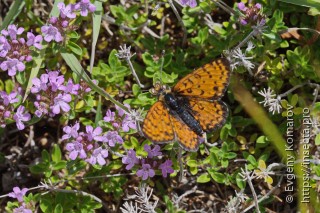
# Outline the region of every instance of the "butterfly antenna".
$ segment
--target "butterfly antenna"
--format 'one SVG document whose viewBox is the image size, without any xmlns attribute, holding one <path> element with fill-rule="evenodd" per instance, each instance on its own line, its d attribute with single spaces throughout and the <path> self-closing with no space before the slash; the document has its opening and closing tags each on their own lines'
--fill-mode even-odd
<svg viewBox="0 0 320 213">
<path fill-rule="evenodd" d="M 162 50 L 161 59 L 160 75 L 160 84 L 162 87 L 162 73 L 164 61 L 165 50 Z"/>
</svg>

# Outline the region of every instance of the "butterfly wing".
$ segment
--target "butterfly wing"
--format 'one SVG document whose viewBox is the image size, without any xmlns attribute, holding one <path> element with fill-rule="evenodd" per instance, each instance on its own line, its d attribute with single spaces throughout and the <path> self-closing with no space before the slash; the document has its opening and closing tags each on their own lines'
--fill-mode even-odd
<svg viewBox="0 0 320 213">
<path fill-rule="evenodd" d="M 211 101 L 193 98 L 191 100 L 191 98 L 187 100 L 188 104 L 188 107 L 195 118 L 199 123 L 202 128 L 204 132 L 210 132 L 215 130 L 220 127 L 225 123 L 228 113 L 228 108 L 224 102 L 220 100 L 215 101 Z"/>
<path fill-rule="evenodd" d="M 228 60 L 222 58 L 216 60 L 201 67 L 197 69 L 183 78 L 174 86 L 172 91 L 176 94 L 184 96 L 201 98 L 208 99 L 214 99 L 218 100 L 222 97 L 227 87 L 229 82 L 230 72 L 230 68 Z"/>
<path fill-rule="evenodd" d="M 170 118 L 171 121 L 173 126 L 176 138 L 176 139 L 183 148 L 188 151 L 197 151 L 200 144 L 199 137 L 195 132 L 190 129 L 190 127 L 185 124 L 185 123 L 175 116 L 171 115 Z"/>
<path fill-rule="evenodd" d="M 175 136 L 171 122 L 169 113 L 167 109 L 162 101 L 157 101 L 150 109 L 147 114 L 144 120 L 142 127 L 142 131 L 144 134 L 146 138 L 153 142 L 169 142 L 174 141 L 175 137 Z"/>
</svg>

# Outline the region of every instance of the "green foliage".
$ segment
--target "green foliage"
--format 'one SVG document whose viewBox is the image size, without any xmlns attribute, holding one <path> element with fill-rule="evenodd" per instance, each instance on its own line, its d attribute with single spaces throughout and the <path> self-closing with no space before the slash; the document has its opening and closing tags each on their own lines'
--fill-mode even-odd
<svg viewBox="0 0 320 213">
<path fill-rule="evenodd" d="M 186 191 L 180 187 L 179 172 L 183 170 L 190 186 L 194 184 L 205 191 L 213 185 L 225 193 L 224 198 L 235 198 L 234 191 L 240 189 L 252 198 L 247 181 L 243 176 L 243 170 L 264 175 L 261 179 L 253 178 L 252 182 L 258 193 L 268 191 L 275 185 L 283 171 L 274 170 L 268 171 L 270 165 L 279 164 L 290 153 L 299 161 L 297 151 L 285 151 L 288 126 L 293 125 L 295 143 L 300 140 L 305 108 L 309 110 L 312 121 L 310 134 L 311 156 L 316 156 L 315 150 L 320 144 L 319 122 L 320 110 L 319 96 L 320 54 L 317 26 L 320 4 L 316 1 L 280 0 L 261 1 L 263 8 L 259 13 L 266 22 L 264 26 L 240 23 L 241 12 L 235 3 L 231 17 L 210 0 L 198 1 L 199 5 L 193 8 L 176 6 L 182 22 L 176 16 L 167 2 L 143 1 L 136 3 L 116 4 L 112 1 L 93 1 L 97 9 L 91 17 L 79 17 L 71 23 L 76 29 L 65 34 L 63 42 L 42 42 L 43 50 L 31 48 L 32 62 L 25 63 L 26 70 L 12 77 L 7 76 L 0 80 L 0 90 L 9 93 L 20 87 L 24 97 L 18 97 L 18 101 L 12 105 L 14 111 L 23 104 L 31 114 L 35 114 L 35 96 L 30 93 L 34 78 L 49 70 L 60 70 L 64 77 L 91 88 L 83 96 L 75 95 L 70 103 L 71 111 L 53 118 L 33 116 L 25 125 L 33 125 L 39 130 L 40 121 L 62 127 L 80 122 L 82 128 L 88 125 L 110 131 L 118 131 L 124 142 L 109 147 L 105 165 L 90 165 L 84 159 L 66 160 L 69 152 L 64 148 L 66 141 L 60 143 L 61 129 L 50 127 L 50 141 L 54 141 L 50 152 L 45 149 L 41 150 L 41 161 L 30 167 L 31 173 L 52 184 L 53 189 L 43 188 L 49 192 L 28 192 L 24 201 L 34 207 L 38 205 L 42 212 L 92 212 L 102 208 L 102 204 L 122 206 L 126 192 L 143 181 L 135 174 L 141 167 L 142 162 L 151 164 L 157 175 L 142 182 L 160 189 L 153 192 L 160 200 L 156 212 L 182 213 L 193 210 L 191 204 L 184 209 L 173 201 L 173 193 L 180 194 Z M 221 56 L 229 58 L 232 68 L 230 86 L 222 100 L 228 104 L 228 116 L 225 123 L 207 136 L 207 143 L 202 143 L 198 152 L 179 151 L 178 142 L 161 145 L 162 156 L 149 159 L 144 144 L 155 145 L 140 134 L 139 129 L 125 132 L 116 126 L 121 123 L 120 119 L 109 122 L 102 121 L 108 109 L 116 113 L 113 103 L 120 107 L 122 103 L 129 104 L 132 109 L 143 108 L 142 118 L 158 99 L 148 91 L 156 82 L 173 87 L 183 76 Z M 40 16 L 33 11 L 33 1 L 14 1 L 0 27 L 4 29 L 16 20 L 22 26 L 40 34 L 40 26 L 33 25 L 48 23 L 47 17 Z M 274 211 L 281 209 L 285 195 L 278 195 L 277 203 L 271 195 L 259 203 L 262 213 L 268 208 Z M 130 171 L 126 170 L 123 161 L 129 150 L 134 150 L 140 161 Z M 161 176 L 160 163 L 171 159 L 175 172 L 165 179 Z M 267 87 L 273 90 L 269 102 L 257 92 Z M 127 57 L 118 57 L 124 44 L 132 47 Z M 311 162 L 310 168 L 312 175 L 320 176 L 320 166 Z M 58 3 L 63 1 L 56 0 L 49 16 L 59 17 Z M 6 211 L 11 212 L 19 206 L 19 202 L 7 202 Z M 297 163 L 294 168 L 296 177 L 302 177 L 304 172 Z M 267 106 L 279 100 L 280 113 Z M 318 183 L 316 179 L 310 179 L 311 190 L 316 190 Z M 242 211 L 254 201 L 249 200 L 236 210 Z M 132 71 L 133 67 L 144 87 L 140 87 Z M 217 205 L 220 211 L 228 211 L 219 207 L 231 202 L 225 200 Z M 296 179 L 297 190 L 301 192 L 301 179 Z M 37 142 L 43 137 L 44 129 L 35 137 Z M 7 118 L 5 125 L 15 123 L 14 118 Z M 6 154 L 1 151 L 0 162 L 4 162 Z M 246 67 L 244 61 L 252 62 L 252 68 Z M 315 205 L 316 196 L 312 196 L 311 204 Z M 7 134 L 5 130 L 0 129 L 0 136 Z M 239 47 L 241 52 L 237 56 L 235 47 Z M 297 206 L 298 211 L 305 212 L 302 206 Z M 255 46 L 249 49 L 248 40 Z M 182 39 L 185 34 L 187 39 L 185 44 Z M 83 146 L 89 141 L 84 137 Z M 151 11 L 158 4 L 159 9 Z M 196 113 L 188 109 L 196 118 Z M 2 107 L 0 113 L 4 117 Z M 285 186 L 281 183 L 281 191 Z"/>
<path fill-rule="evenodd" d="M 42 162 L 39 163 L 31 167 L 30 166 L 30 171 L 35 174 L 40 174 L 44 173 L 44 174 L 46 177 L 47 178 L 51 177 L 53 172 L 56 171 L 61 170 L 66 168 L 67 162 L 64 160 L 62 160 L 61 151 L 58 145 L 54 145 L 51 155 L 49 153 L 46 149 L 41 152 Z"/>
</svg>

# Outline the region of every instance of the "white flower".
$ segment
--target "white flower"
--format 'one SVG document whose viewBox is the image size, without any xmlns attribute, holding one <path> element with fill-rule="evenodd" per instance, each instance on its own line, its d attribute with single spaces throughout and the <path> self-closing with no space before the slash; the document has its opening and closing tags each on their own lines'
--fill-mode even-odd
<svg viewBox="0 0 320 213">
<path fill-rule="evenodd" d="M 258 103 L 262 104 L 262 102 L 264 107 L 269 107 L 269 112 L 271 112 L 274 114 L 275 112 L 280 113 L 281 109 L 282 109 L 281 102 L 281 97 L 279 96 L 275 96 L 277 95 L 273 93 L 275 92 L 270 88 L 269 88 L 266 90 L 265 88 L 257 93 L 264 97 L 264 100 Z"/>
<path fill-rule="evenodd" d="M 279 95 L 276 99 L 272 99 L 269 104 L 269 112 L 272 112 L 273 115 L 275 112 L 280 113 L 282 108 L 281 103 L 281 98 Z"/>
<path fill-rule="evenodd" d="M 230 62 L 232 70 L 233 70 L 239 66 L 243 66 L 247 69 L 251 76 L 252 74 L 253 76 L 252 70 L 255 66 L 250 60 L 254 59 L 253 58 L 252 56 L 246 56 L 248 53 L 249 52 L 255 47 L 251 41 L 250 40 L 247 44 L 247 47 L 244 53 L 242 51 L 240 48 L 238 48 L 228 51 L 225 52 L 225 54 Z"/>
<path fill-rule="evenodd" d="M 268 105 L 269 105 L 271 99 L 272 101 L 276 95 L 274 94 L 272 89 L 269 86 L 267 90 L 265 88 L 257 93 L 259 94 L 265 98 L 264 101 L 258 103 L 263 103 L 264 105 L 264 107 Z"/>
<path fill-rule="evenodd" d="M 234 67 L 239 66 L 243 66 L 248 70 L 251 75 L 253 75 L 251 71 L 254 67 L 255 65 L 249 60 L 253 59 L 253 57 L 249 57 L 245 55 L 246 54 L 242 52 L 240 48 L 239 48 L 233 51 L 233 57 L 235 62 L 233 64 Z"/>
<path fill-rule="evenodd" d="M 127 49 L 126 44 L 123 45 L 125 46 L 120 46 L 120 49 L 117 54 L 115 54 L 118 58 L 123 59 L 130 59 L 133 55 L 134 57 L 135 53 L 133 54 L 131 54 L 130 49 L 131 51 L 131 47 L 130 45 Z"/>
</svg>

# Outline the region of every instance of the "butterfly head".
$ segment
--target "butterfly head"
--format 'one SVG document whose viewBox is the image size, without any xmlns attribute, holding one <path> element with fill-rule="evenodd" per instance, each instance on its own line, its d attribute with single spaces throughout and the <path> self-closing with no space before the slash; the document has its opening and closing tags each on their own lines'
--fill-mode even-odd
<svg viewBox="0 0 320 213">
<path fill-rule="evenodd" d="M 166 94 L 171 92 L 171 88 L 170 87 L 166 85 L 162 85 L 160 82 L 156 82 L 153 88 L 151 90 L 150 88 L 150 93 L 155 96 L 158 96 L 160 100 L 162 97 L 162 96 Z"/>
</svg>

